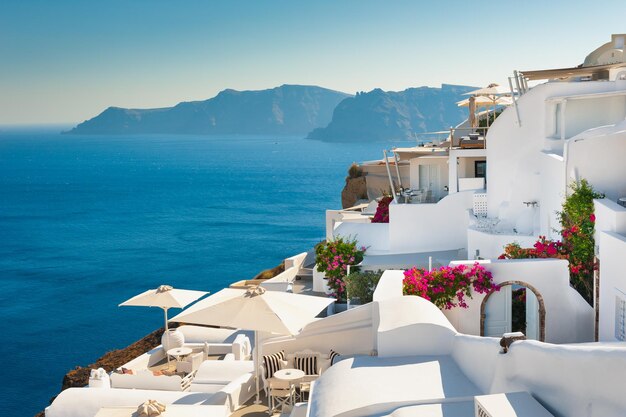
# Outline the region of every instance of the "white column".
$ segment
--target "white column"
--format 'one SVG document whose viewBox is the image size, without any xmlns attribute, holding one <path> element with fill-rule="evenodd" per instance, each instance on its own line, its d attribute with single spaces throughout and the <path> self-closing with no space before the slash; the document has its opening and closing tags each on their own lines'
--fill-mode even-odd
<svg viewBox="0 0 626 417">
<path fill-rule="evenodd" d="M 449 177 L 448 181 L 449 193 L 450 194 L 458 192 L 458 166 L 457 164 L 458 158 L 454 152 L 455 151 L 450 151 L 450 155 L 448 161 Z"/>
</svg>

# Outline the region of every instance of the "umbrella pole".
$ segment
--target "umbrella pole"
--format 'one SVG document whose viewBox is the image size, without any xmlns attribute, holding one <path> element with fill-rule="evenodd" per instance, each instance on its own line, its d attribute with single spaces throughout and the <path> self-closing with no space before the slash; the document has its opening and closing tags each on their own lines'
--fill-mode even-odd
<svg viewBox="0 0 626 417">
<path fill-rule="evenodd" d="M 163 308 L 164 311 L 165 325 L 164 335 L 167 341 L 168 340 L 169 342 L 168 327 L 168 319 L 167 308 Z M 166 351 L 166 356 L 168 365 L 169 367 L 170 359 L 170 358 Z"/>
<path fill-rule="evenodd" d="M 256 329 L 254 334 L 255 340 L 255 355 L 256 359 L 255 364 L 255 369 L 256 391 L 256 398 L 254 402 L 256 404 L 260 404 L 261 402 L 259 398 L 259 376 L 260 378 L 259 371 L 259 354 L 260 346 L 258 342 L 258 332 Z"/>
</svg>

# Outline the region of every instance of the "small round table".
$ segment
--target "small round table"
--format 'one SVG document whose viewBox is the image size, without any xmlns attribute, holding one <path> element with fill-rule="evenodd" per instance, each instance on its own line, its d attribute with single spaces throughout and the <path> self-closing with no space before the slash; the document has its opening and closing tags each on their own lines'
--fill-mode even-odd
<svg viewBox="0 0 626 417">
<path fill-rule="evenodd" d="M 304 371 L 297 369 L 286 368 L 288 369 L 283 369 L 276 371 L 273 375 L 273 377 L 279 380 L 286 381 L 289 383 L 290 387 L 297 381 L 303 378 L 305 375 Z M 289 401 L 289 405 L 293 405 L 294 401 L 293 395 Z"/>
<path fill-rule="evenodd" d="M 166 352 L 168 356 L 172 356 L 177 360 L 175 361 L 180 361 L 181 358 L 188 355 L 192 353 L 192 349 L 188 347 L 177 347 L 179 348 L 174 348 L 170 349 Z"/>
<path fill-rule="evenodd" d="M 290 382 L 291 383 L 304 377 L 305 375 L 304 371 L 297 369 L 293 369 L 287 368 L 289 369 L 282 369 L 277 371 L 272 375 L 277 379 Z"/>
</svg>

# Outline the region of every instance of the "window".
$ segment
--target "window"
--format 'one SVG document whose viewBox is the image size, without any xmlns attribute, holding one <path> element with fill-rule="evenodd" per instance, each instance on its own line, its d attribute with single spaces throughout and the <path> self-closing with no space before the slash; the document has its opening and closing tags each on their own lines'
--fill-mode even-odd
<svg viewBox="0 0 626 417">
<path fill-rule="evenodd" d="M 478 178 L 486 178 L 486 161 L 475 161 L 475 177 Z"/>
</svg>

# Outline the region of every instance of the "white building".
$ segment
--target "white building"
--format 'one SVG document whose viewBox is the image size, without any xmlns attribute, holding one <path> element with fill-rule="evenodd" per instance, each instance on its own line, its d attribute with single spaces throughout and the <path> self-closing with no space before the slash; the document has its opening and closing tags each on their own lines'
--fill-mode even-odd
<svg viewBox="0 0 626 417">
<path fill-rule="evenodd" d="M 626 276 L 620 276 L 617 253 L 626 254 L 617 242 L 623 241 L 624 226 L 622 207 L 616 203 L 626 194 L 626 57 L 623 52 L 626 35 L 613 35 L 611 41 L 590 53 L 581 67 L 521 72 L 511 79 L 513 101 L 492 124 L 478 149 L 453 142 L 438 146 L 396 149 L 397 155 L 409 165 L 409 184 L 402 184 L 415 191 L 410 204 L 400 195 L 390 204 L 390 220 L 388 224 L 371 224 L 332 211 L 326 216 L 336 221 L 327 221 L 327 235 L 356 237 L 360 244 L 368 246 L 370 257 L 398 254 L 412 254 L 421 259 L 426 255 L 452 251 L 460 254 L 456 259 L 495 259 L 502 253 L 505 245 L 514 241 L 529 248 L 541 235 L 559 239 L 557 215 L 572 182 L 584 179 L 607 198 L 597 203 L 598 233 L 597 252 L 601 261 L 599 294 L 601 300 L 598 304 L 601 340 L 613 340 L 608 335 L 623 334 L 623 330 L 615 330 L 612 324 L 616 319 L 624 323 Z M 497 276 L 499 282 L 515 281 L 528 288 L 532 281 L 552 282 L 551 288 L 568 297 L 573 291 L 566 282 L 557 282 L 546 266 L 538 266 L 532 276 L 517 280 Z M 555 342 L 591 341 L 589 328 L 576 338 L 550 339 Z M 565 312 L 574 316 L 591 314 L 575 301 Z M 473 322 L 458 329 L 473 334 L 484 334 L 482 327 Z M 506 316 L 507 303 L 501 295 L 499 315 Z M 547 80 L 543 83 L 528 89 L 528 81 Z M 552 306 L 547 305 L 545 313 L 549 323 L 551 314 Z M 594 325 L 585 317 L 580 326 Z"/>
</svg>

